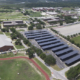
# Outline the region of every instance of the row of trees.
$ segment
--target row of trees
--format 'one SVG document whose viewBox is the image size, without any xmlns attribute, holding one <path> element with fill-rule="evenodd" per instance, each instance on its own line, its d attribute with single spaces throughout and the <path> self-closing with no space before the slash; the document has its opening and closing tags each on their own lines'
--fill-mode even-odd
<svg viewBox="0 0 80 80">
<path fill-rule="evenodd" d="M 45 53 L 44 53 L 39 49 L 33 46 L 30 47 L 30 48 L 26 50 L 26 52 L 29 56 L 29 58 L 33 58 L 34 57 L 34 53 L 38 53 L 36 54 L 41 57 L 45 62 L 46 63 L 49 65 L 53 65 L 57 62 L 56 61 L 52 55 L 47 55 L 46 57 Z"/>
<path fill-rule="evenodd" d="M 67 78 L 70 80 L 78 80 L 78 76 L 80 73 L 80 64 L 78 64 L 78 65 L 69 69 L 66 73 Z M 80 79 L 80 78 L 79 77 L 79 79 Z"/>
<path fill-rule="evenodd" d="M 15 39 L 17 39 L 15 44 L 20 44 L 21 46 L 21 41 L 19 40 L 23 40 L 23 41 L 26 45 L 31 46 L 31 44 L 28 39 L 25 38 L 22 34 L 15 30 L 15 28 L 10 28 L 11 32 L 12 32 L 11 35 L 12 40 Z"/>
<path fill-rule="evenodd" d="M 4 32 L 9 32 L 9 28 L 2 28 L 1 31 Z"/>
<path fill-rule="evenodd" d="M 33 20 L 31 17 L 30 27 L 29 25 L 28 30 L 33 30 L 35 26 L 36 28 L 37 29 L 41 29 L 46 27 L 44 25 L 46 24 L 44 22 L 36 18 Z M 36 21 L 36 25 L 35 23 Z"/>
</svg>

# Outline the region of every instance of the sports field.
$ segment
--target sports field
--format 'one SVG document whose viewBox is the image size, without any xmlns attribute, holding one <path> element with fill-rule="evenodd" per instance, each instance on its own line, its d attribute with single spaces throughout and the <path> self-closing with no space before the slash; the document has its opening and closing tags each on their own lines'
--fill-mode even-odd
<svg viewBox="0 0 80 80">
<path fill-rule="evenodd" d="M 36 69 L 38 68 L 35 68 L 35 67 L 32 63 L 27 60 L 23 59 L 16 59 L 14 60 L 0 61 L 0 79 L 3 80 L 45 80 L 45 78 L 41 73 L 41 72 Z"/>
</svg>

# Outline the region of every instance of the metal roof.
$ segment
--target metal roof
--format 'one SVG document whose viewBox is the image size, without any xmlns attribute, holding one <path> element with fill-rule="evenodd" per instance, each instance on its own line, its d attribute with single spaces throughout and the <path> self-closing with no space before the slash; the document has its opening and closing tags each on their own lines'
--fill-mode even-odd
<svg viewBox="0 0 80 80">
<path fill-rule="evenodd" d="M 71 52 L 66 54 L 62 56 L 60 56 L 60 60 L 61 58 L 63 60 L 73 56 L 76 54 L 78 54 L 78 51 L 73 51 Z"/>
<path fill-rule="evenodd" d="M 47 39 L 40 40 L 36 41 L 39 43 L 48 42 L 48 41 L 57 40 L 57 38 L 53 38 L 55 37 Z"/>
<path fill-rule="evenodd" d="M 12 42 L 11 44 L 11 39 L 9 38 L 5 35 L 0 35 L 0 47 L 7 46 L 13 46 Z"/>
<path fill-rule="evenodd" d="M 75 63 L 75 62 L 80 60 L 80 55 L 76 55 L 78 56 L 73 57 L 70 59 L 64 62 L 67 64 L 68 65 Z"/>
<path fill-rule="evenodd" d="M 50 44 L 54 44 L 55 42 L 55 44 L 61 41 L 59 40 L 54 40 L 56 41 L 52 41 L 41 43 L 39 43 L 40 46 L 49 45 Z"/>
<path fill-rule="evenodd" d="M 51 50 L 54 52 L 65 49 L 66 48 L 68 48 L 68 45 L 65 44 L 65 45 L 54 48 Z"/>
<path fill-rule="evenodd" d="M 53 44 L 44 46 L 41 48 L 45 50 L 51 48 L 63 45 L 65 43 L 61 42 L 59 43 Z"/>
<path fill-rule="evenodd" d="M 73 50 L 70 46 L 69 48 L 56 52 L 55 51 L 56 55 L 57 55 L 60 56 L 58 55 L 66 54 L 68 52 Z"/>
</svg>

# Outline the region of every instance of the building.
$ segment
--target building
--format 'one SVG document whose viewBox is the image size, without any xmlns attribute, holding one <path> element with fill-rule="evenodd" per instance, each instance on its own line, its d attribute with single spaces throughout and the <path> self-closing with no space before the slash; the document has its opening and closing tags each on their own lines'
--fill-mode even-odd
<svg viewBox="0 0 80 80">
<path fill-rule="evenodd" d="M 17 20 L 15 21 L 3 21 L 3 26 L 6 27 L 18 26 L 22 26 L 25 25 L 23 21 L 21 20 Z"/>
<path fill-rule="evenodd" d="M 5 51 L 12 50 L 13 48 L 13 44 L 11 43 L 11 39 L 9 38 L 5 35 L 0 35 L 0 52 Z"/>
</svg>

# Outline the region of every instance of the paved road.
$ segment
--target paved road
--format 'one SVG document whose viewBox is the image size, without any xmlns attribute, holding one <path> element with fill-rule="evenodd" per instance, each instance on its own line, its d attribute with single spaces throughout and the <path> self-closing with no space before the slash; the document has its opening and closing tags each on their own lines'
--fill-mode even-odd
<svg viewBox="0 0 80 80">
<path fill-rule="evenodd" d="M 23 57 L 19 56 L 18 57 L 14 57 L 6 58 L 0 58 L 0 60 L 7 60 L 16 59 L 23 58 L 28 60 L 32 62 L 43 74 L 46 78 L 46 80 L 50 80 L 49 76 L 47 74 L 36 62 L 32 59 L 30 59 L 27 57 L 21 56 Z"/>
</svg>

